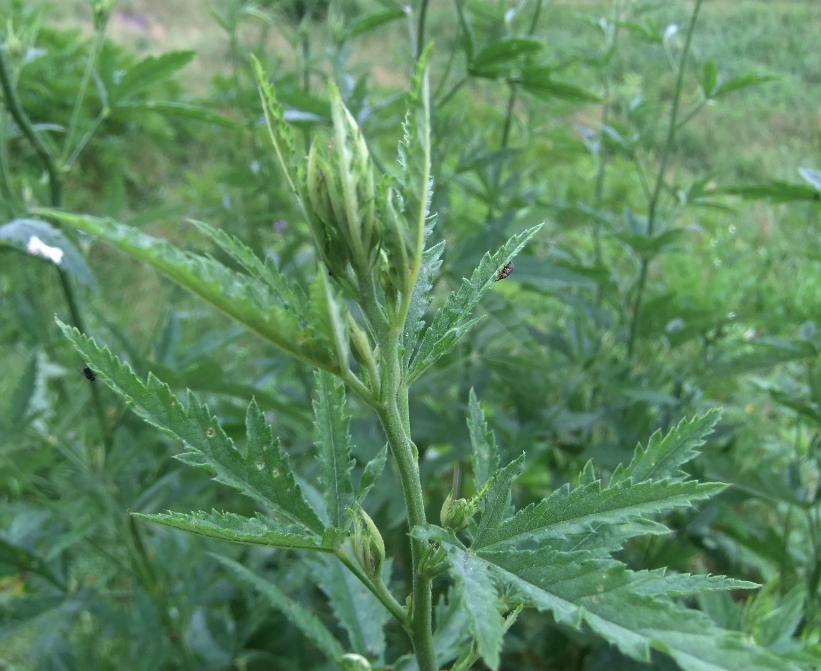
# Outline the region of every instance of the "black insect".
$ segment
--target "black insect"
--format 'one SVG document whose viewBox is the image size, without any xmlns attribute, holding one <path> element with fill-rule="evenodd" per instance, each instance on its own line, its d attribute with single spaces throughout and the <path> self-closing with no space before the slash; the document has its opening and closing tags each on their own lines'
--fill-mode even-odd
<svg viewBox="0 0 821 671">
<path fill-rule="evenodd" d="M 82 371 L 84 375 L 88 380 L 92 382 L 96 380 L 96 374 L 90 367 L 86 366 L 85 366 Z"/>
<path fill-rule="evenodd" d="M 505 279 L 510 276 L 514 269 L 514 263 L 511 261 L 506 264 L 496 275 L 495 281 L 499 281 Z"/>
</svg>

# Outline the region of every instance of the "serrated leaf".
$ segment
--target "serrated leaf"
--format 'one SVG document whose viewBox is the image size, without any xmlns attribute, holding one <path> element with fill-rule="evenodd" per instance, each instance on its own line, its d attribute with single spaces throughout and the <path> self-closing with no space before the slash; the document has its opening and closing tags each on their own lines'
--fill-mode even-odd
<svg viewBox="0 0 821 671">
<path fill-rule="evenodd" d="M 307 299 L 299 287 L 289 283 L 276 267 L 270 257 L 263 260 L 256 255 L 253 250 L 236 237 L 197 220 L 189 220 L 197 229 L 204 234 L 225 253 L 243 267 L 251 276 L 270 287 L 279 298 L 284 306 L 291 308 L 301 317 L 306 317 L 308 310 Z"/>
<path fill-rule="evenodd" d="M 633 590 L 635 575 L 617 563 L 585 559 L 582 553 L 560 553 L 547 549 L 531 551 L 480 551 L 479 558 L 488 562 L 489 568 L 513 595 L 539 610 L 551 612 L 558 622 L 579 629 L 586 625 L 625 654 L 639 661 L 649 662 L 651 650 L 656 649 L 668 654 L 686 671 L 737 671 L 738 667 L 750 671 L 797 671 L 797 667 L 778 658 L 765 650 L 746 643 L 739 635 L 719 629 L 704 615 L 661 598 L 640 594 Z"/>
<path fill-rule="evenodd" d="M 331 526 L 343 529 L 349 527 L 350 519 L 348 509 L 352 507 L 354 502 L 354 492 L 350 477 L 354 462 L 351 456 L 351 446 L 349 430 L 350 418 L 345 411 L 345 388 L 333 375 L 318 370 L 315 374 L 317 394 L 313 404 L 315 419 L 315 426 L 319 436 L 316 442 L 320 472 L 320 482 Z"/>
<path fill-rule="evenodd" d="M 248 481 L 262 490 L 267 498 L 315 532 L 320 533 L 324 532 L 324 526 L 304 497 L 291 470 L 287 453 L 282 450 L 278 439 L 274 439 L 271 427 L 258 407 L 255 400 L 251 400 L 246 413 L 246 429 L 247 441 L 245 461 L 247 465 Z"/>
<path fill-rule="evenodd" d="M 481 521 L 473 545 L 481 545 L 484 539 L 501 525 L 510 503 L 512 482 L 520 475 L 524 468 L 525 457 L 523 453 L 515 460 L 499 471 L 493 474 L 486 492 L 481 499 L 482 513 Z"/>
<path fill-rule="evenodd" d="M 321 339 L 332 344 L 336 362 L 340 369 L 348 370 L 350 353 L 348 327 L 347 323 L 348 315 L 347 304 L 342 300 L 337 299 L 328 279 L 328 273 L 322 264 L 310 286 L 310 295 L 311 301 L 308 321 L 308 328 L 319 332 Z"/>
<path fill-rule="evenodd" d="M 633 484 L 630 480 L 604 489 L 599 481 L 572 489 L 567 484 L 537 504 L 533 504 L 519 511 L 502 526 L 494 528 L 489 526 L 478 535 L 473 545 L 476 550 L 493 547 L 502 544 L 520 544 L 524 542 L 538 542 L 551 539 L 563 539 L 588 532 L 595 523 L 612 525 L 628 523 L 641 516 L 689 505 L 693 502 L 711 497 L 724 489 L 725 485 L 717 483 L 650 481 Z"/>
<path fill-rule="evenodd" d="M 211 538 L 239 543 L 260 545 L 288 549 L 314 550 L 332 552 L 339 547 L 339 536 L 328 532 L 322 537 L 307 533 L 304 527 L 284 524 L 276 520 L 260 516 L 249 518 L 231 513 L 214 512 L 201 511 L 189 513 L 170 512 L 163 514 L 148 514 L 132 513 L 136 517 Z"/>
<path fill-rule="evenodd" d="M 410 257 L 413 264 L 412 276 L 414 287 L 423 261 L 424 242 L 431 195 L 431 138 L 428 63 L 430 59 L 431 50 L 428 46 L 417 60 L 411 85 L 406 96 L 406 113 L 403 125 L 403 136 L 399 146 L 399 159 L 402 170 L 398 185 L 398 190 L 404 203 L 404 218 L 407 224 L 411 244 Z"/>
<path fill-rule="evenodd" d="M 357 503 L 361 504 L 374 484 L 378 481 L 382 473 L 387 459 L 388 449 L 387 443 L 377 454 L 374 458 L 369 461 L 364 470 L 360 480 L 356 497 Z"/>
<path fill-rule="evenodd" d="M 209 410 L 189 392 L 185 408 L 167 386 L 150 373 L 146 385 L 141 382 L 128 364 L 123 364 L 106 348 L 101 350 L 95 341 L 59 321 L 59 326 L 96 373 L 104 382 L 133 405 L 133 410 L 146 421 L 182 442 L 187 453 L 182 460 L 193 465 L 207 465 L 215 474 L 215 479 L 240 491 L 262 505 L 271 509 L 292 523 L 300 525 L 320 536 L 326 529 L 305 499 L 291 472 L 287 456 L 273 438 L 270 426 L 253 401 L 249 406 L 246 421 L 248 443 L 245 457 L 239 452 Z"/>
<path fill-rule="evenodd" d="M 104 239 L 126 253 L 147 263 L 164 275 L 205 300 L 220 311 L 297 358 L 329 371 L 338 370 L 325 342 L 318 341 L 314 335 L 302 326 L 293 311 L 280 306 L 269 288 L 256 279 L 230 270 L 213 259 L 183 252 L 167 242 L 144 234 L 138 230 L 107 219 L 74 215 L 54 210 L 39 210 L 48 216 Z"/>
<path fill-rule="evenodd" d="M 649 595 L 682 596 L 711 592 L 744 589 L 754 589 L 760 586 L 755 583 L 719 575 L 695 574 L 668 574 L 666 568 L 657 570 L 636 572 L 632 574 L 631 589 L 634 593 Z"/>
<path fill-rule="evenodd" d="M 469 416 L 467 421 L 472 447 L 472 464 L 476 489 L 479 490 L 499 467 L 499 459 L 498 450 L 493 432 L 487 429 L 484 413 L 477 400 L 474 389 L 472 387 L 469 394 Z"/>
<path fill-rule="evenodd" d="M 334 557 L 320 556 L 310 563 L 318 584 L 329 600 L 335 616 L 348 633 L 351 646 L 355 652 L 381 663 L 384 661 L 385 645 L 384 625 L 391 619 L 390 613 L 362 583 Z M 389 580 L 391 561 L 386 561 L 383 565 L 382 573 L 383 581 Z"/>
<path fill-rule="evenodd" d="M 679 470 L 681 466 L 695 458 L 699 453 L 698 448 L 704 444 L 704 438 L 712 432 L 721 415 L 720 410 L 712 410 L 691 420 L 682 419 L 676 427 L 663 437 L 660 430 L 655 432 L 650 438 L 646 449 L 639 444 L 629 465 L 625 468 L 619 465 L 614 472 L 610 481 L 611 486 L 630 478 L 635 482 L 666 479 L 680 481 L 687 477 L 687 474 Z"/>
<path fill-rule="evenodd" d="M 75 246 L 61 231 L 47 223 L 36 219 L 21 218 L 10 221 L 0 227 L 0 245 L 5 243 L 29 254 L 35 254 L 30 245 L 34 237 L 47 245 L 61 250 L 62 257 L 57 265 L 72 275 L 81 283 L 93 289 L 97 286 L 94 276 L 84 257 Z"/>
<path fill-rule="evenodd" d="M 173 51 L 157 56 L 148 56 L 127 70 L 116 85 L 112 87 L 109 97 L 109 101 L 112 107 L 116 107 L 117 103 L 146 88 L 165 79 L 189 63 L 196 55 L 196 51 Z"/>
<path fill-rule="evenodd" d="M 260 62 L 252 55 L 252 60 L 259 93 L 270 138 L 277 154 L 278 159 L 288 181 L 292 193 L 299 195 L 296 177 L 298 161 L 296 153 L 295 142 L 292 129 L 285 121 L 283 107 L 277 100 L 273 87 L 268 82 Z"/>
<path fill-rule="evenodd" d="M 430 304 L 430 294 L 433 284 L 433 279 L 442 264 L 442 254 L 446 243 L 442 241 L 436 245 L 424 251 L 418 275 L 413 290 L 405 323 L 402 341 L 403 345 L 403 365 L 407 369 L 416 346 L 420 334 L 424 326 L 424 317 Z"/>
<path fill-rule="evenodd" d="M 494 254 L 487 253 L 469 279 L 465 278 L 457 291 L 450 294 L 444 306 L 437 311 L 432 322 L 423 334 L 420 345 L 411 362 L 405 384 L 409 384 L 419 377 L 423 372 L 439 358 L 452 350 L 459 338 L 471 328 L 478 320 L 470 318 L 471 312 L 495 281 L 498 271 L 508 263 L 540 229 L 542 224 L 534 227 L 512 237 Z"/>
<path fill-rule="evenodd" d="M 281 611 L 308 639 L 312 641 L 331 662 L 336 663 L 345 653 L 344 648 L 319 618 L 299 603 L 291 599 L 274 584 L 266 581 L 235 561 L 219 555 L 212 555 L 219 561 L 239 579 L 261 592 L 275 608 Z"/>
</svg>

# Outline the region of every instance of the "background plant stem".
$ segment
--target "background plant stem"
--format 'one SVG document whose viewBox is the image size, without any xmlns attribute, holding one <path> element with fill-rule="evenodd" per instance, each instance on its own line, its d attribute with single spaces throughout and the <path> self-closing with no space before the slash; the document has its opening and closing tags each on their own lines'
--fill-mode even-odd
<svg viewBox="0 0 821 671">
<path fill-rule="evenodd" d="M 8 109 L 21 131 L 44 162 L 49 176 L 50 202 L 52 207 L 61 207 L 63 193 L 62 170 L 43 140 L 37 133 L 23 108 L 6 64 L 4 50 L 0 48 L 0 83 Z M 68 274 L 60 265 L 55 265 L 72 323 L 81 333 L 86 333 L 85 327 L 76 297 Z M 104 408 L 98 387 L 92 383 L 91 388 L 92 399 L 102 435 L 103 445 L 103 464 L 112 446 L 112 438 L 106 424 Z"/>
<path fill-rule="evenodd" d="M 696 0 L 687 31 L 685 41 L 679 61 L 675 91 L 672 103 L 667 132 L 664 143 L 659 167 L 653 192 L 648 206 L 647 225 L 647 237 L 652 237 L 654 233 L 660 196 L 676 130 L 686 64 L 698 16 L 703 0 Z M 637 290 L 630 323 L 627 347 L 627 357 L 630 361 L 633 356 L 636 335 L 646 283 L 650 257 L 644 256 L 641 261 Z"/>
</svg>

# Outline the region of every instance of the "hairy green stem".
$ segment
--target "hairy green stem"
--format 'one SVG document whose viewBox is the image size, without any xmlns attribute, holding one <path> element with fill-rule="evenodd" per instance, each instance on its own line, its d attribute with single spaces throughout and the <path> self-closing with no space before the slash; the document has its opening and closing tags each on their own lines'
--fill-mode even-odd
<svg viewBox="0 0 821 671">
<path fill-rule="evenodd" d="M 397 464 L 406 504 L 409 528 L 426 524 L 423 495 L 417 459 L 417 451 L 410 438 L 405 431 L 397 400 L 395 396 L 388 404 L 386 408 L 378 413 Z M 426 549 L 426 544 L 411 537 L 412 575 L 412 601 L 410 623 L 410 632 L 415 654 L 420 671 L 437 671 L 432 632 L 432 602 L 431 579 L 420 572 L 420 562 Z M 395 345 L 390 348 L 396 355 L 396 369 L 399 370 L 398 349 Z M 398 375 L 387 375 L 394 380 L 398 381 Z"/>
<path fill-rule="evenodd" d="M 660 196 L 664 184 L 666 171 L 677 127 L 677 121 L 680 104 L 687 58 L 689 53 L 698 16 L 703 0 L 696 0 L 689 24 L 678 67 L 677 78 L 667 131 L 655 184 L 648 207 L 647 224 L 647 236 L 652 237 L 654 233 Z M 645 289 L 650 259 L 647 255 L 642 258 L 634 305 L 630 323 L 627 347 L 627 359 L 632 359 L 635 345 L 635 341 Z"/>
<path fill-rule="evenodd" d="M 366 587 L 385 607 L 398 622 L 407 630 L 408 626 L 407 613 L 405 609 L 395 598 L 390 592 L 381 580 L 377 581 L 369 578 L 362 569 L 357 562 L 353 560 L 343 548 L 339 548 L 334 554 Z"/>
<path fill-rule="evenodd" d="M 369 274 L 359 276 L 360 306 L 380 351 L 381 386 L 378 392 L 378 400 L 371 404 L 379 417 L 398 468 L 405 501 L 410 530 L 426 524 L 423 493 L 418 465 L 418 452 L 411 439 L 407 414 L 407 388 L 402 382 L 402 364 L 399 347 L 404 325 L 391 325 L 379 304 L 376 294 L 373 277 Z M 420 572 L 420 563 L 427 547 L 425 542 L 411 538 L 412 606 L 408 624 L 419 671 L 437 671 L 432 632 L 432 580 Z"/>
</svg>

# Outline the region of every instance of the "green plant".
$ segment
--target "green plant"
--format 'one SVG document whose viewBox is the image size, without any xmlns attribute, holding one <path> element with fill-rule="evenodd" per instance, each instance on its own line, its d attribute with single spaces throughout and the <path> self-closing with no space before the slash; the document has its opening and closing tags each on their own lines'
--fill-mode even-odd
<svg viewBox="0 0 821 671">
<path fill-rule="evenodd" d="M 314 138 L 306 159 L 299 159 L 293 135 L 259 65 L 256 70 L 269 129 L 284 174 L 310 226 L 319 264 L 307 295 L 233 236 L 196 224 L 244 271 L 232 270 L 213 259 L 188 253 L 114 221 L 43 209 L 36 213 L 102 238 L 153 267 L 287 353 L 317 368 L 314 408 L 319 466 L 319 497 L 296 477 L 257 403 L 247 406 L 245 448 L 237 449 L 208 408 L 189 393 L 184 403 L 152 374 L 145 383 L 107 350 L 69 326 L 61 326 L 100 378 L 127 400 L 141 417 L 183 443 L 182 461 L 211 470 L 216 480 L 249 496 L 264 512 L 252 517 L 216 511 L 143 515 L 146 519 L 218 539 L 332 555 L 370 590 L 348 611 L 343 606 L 350 593 L 327 592 L 355 651 L 349 653 L 318 618 L 240 564 L 221 558 L 232 573 L 258 589 L 340 667 L 363 669 L 383 664 L 384 642 L 362 646 L 356 608 L 389 613 L 411 640 L 416 668 L 432 671 L 452 661 L 451 669 L 467 669 L 479 659 L 498 669 L 503 635 L 525 606 L 549 612 L 558 624 L 602 637 L 628 656 L 647 663 L 654 649 L 668 654 L 684 669 L 732 668 L 787 669 L 793 664 L 722 629 L 670 597 L 754 586 L 731 578 L 630 570 L 612 555 L 633 537 L 666 533 L 666 527 L 646 516 L 690 505 L 722 491 L 724 484 L 695 482 L 680 468 L 692 459 L 718 417 L 714 412 L 680 424 L 665 437 L 654 433 L 646 448 L 637 448 L 629 465 L 615 469 L 605 483 L 588 462 L 574 487 L 563 486 L 546 498 L 517 512 L 510 505 L 512 483 L 523 469 L 523 455 L 502 467 L 493 434 L 488 432 L 476 397 L 471 395 L 469 426 L 473 451 L 473 491 L 468 499 L 455 490 L 443 504 L 440 526 L 428 522 L 408 401 L 410 385 L 477 323 L 471 311 L 539 227 L 514 236 L 481 263 L 425 324 L 423 320 L 443 244 L 423 249 L 429 227 L 430 139 L 426 56 L 421 57 L 410 89 L 400 153 L 401 174 L 376 180 L 368 146 L 335 87 L 330 92 L 333 131 L 329 139 Z M 343 387 L 335 377 L 378 416 L 400 478 L 410 533 L 411 563 L 405 567 L 408 598 L 403 606 L 389 588 L 391 547 L 360 505 L 385 466 L 385 452 L 365 467 L 357 489 L 351 484 L 351 447 Z M 432 582 L 440 577 L 451 582 L 450 596 L 437 607 L 437 631 L 433 630 Z"/>
</svg>

